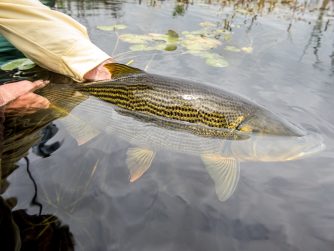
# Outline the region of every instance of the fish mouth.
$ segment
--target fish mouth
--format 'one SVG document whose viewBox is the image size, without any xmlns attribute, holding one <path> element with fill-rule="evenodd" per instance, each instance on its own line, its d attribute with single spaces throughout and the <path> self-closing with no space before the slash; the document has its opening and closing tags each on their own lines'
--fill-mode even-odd
<svg viewBox="0 0 334 251">
<path fill-rule="evenodd" d="M 235 155 L 240 157 L 241 159 L 253 161 L 276 162 L 294 160 L 298 159 L 302 159 L 323 151 L 326 147 L 320 134 L 311 132 L 303 136 L 288 136 L 266 135 L 258 134 L 260 135 L 253 134 L 249 140 L 234 143 L 232 151 Z"/>
<path fill-rule="evenodd" d="M 302 159 L 315 154 L 323 151 L 326 149 L 326 145 L 324 144 L 323 139 L 321 135 L 316 133 L 310 133 L 306 135 L 305 134 L 305 139 L 304 141 L 309 143 L 307 147 L 306 145 L 300 153 L 299 153 L 286 159 L 287 160 L 291 160 Z M 307 145 L 307 144 L 308 143 L 304 144 Z"/>
</svg>

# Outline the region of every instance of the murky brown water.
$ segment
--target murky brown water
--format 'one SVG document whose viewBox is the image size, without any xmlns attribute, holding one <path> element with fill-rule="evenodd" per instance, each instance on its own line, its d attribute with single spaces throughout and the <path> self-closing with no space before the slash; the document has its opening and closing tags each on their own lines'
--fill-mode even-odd
<svg viewBox="0 0 334 251">
<path fill-rule="evenodd" d="M 311 250 L 334 250 L 334 203 L 332 197 L 334 190 L 334 125 L 333 102 L 334 86 L 334 2 L 288 2 L 274 5 L 266 2 L 241 2 L 197 1 L 188 3 L 169 1 L 57 1 L 57 8 L 78 20 L 87 27 L 93 41 L 122 64 L 132 61 L 131 65 L 158 74 L 179 77 L 209 84 L 248 98 L 287 119 L 311 131 L 322 135 L 327 150 L 304 159 L 284 162 L 242 162 L 239 185 L 230 199 L 222 203 L 217 198 L 213 183 L 206 171 L 200 157 L 167 151 L 158 152 L 148 172 L 135 183 L 129 184 L 126 162 L 126 153 L 131 144 L 124 139 L 104 133 L 80 146 L 61 120 L 57 119 L 46 133 L 54 137 L 29 151 L 30 170 L 37 187 L 37 200 L 42 206 L 42 215 L 53 215 L 69 228 L 75 242 L 75 250 Z M 189 47 L 178 44 L 176 50 L 170 51 L 159 50 L 131 51 L 132 44 L 118 38 L 125 34 L 145 34 L 152 33 L 165 34 L 169 29 L 177 32 L 181 39 L 186 40 L 185 33 L 203 29 L 203 22 L 214 24 L 214 29 L 224 29 L 230 32 L 217 37 L 221 44 L 205 52 L 215 53 L 217 68 L 207 57 L 192 53 Z M 10 183 L 2 197 L 17 197 L 17 204 L 14 210 L 23 209 L 30 215 L 38 215 L 40 207 L 30 203 L 36 192 L 26 169 L 25 159 L 17 161 L 18 168 L 6 178 Z M 22 148 L 19 142 L 38 142 L 40 137 L 30 133 L 28 138 L 17 140 L 13 147 L 14 157 Z M 96 29 L 102 25 L 117 24 L 127 25 L 125 29 L 107 31 Z M 61 146 L 48 157 L 42 158 L 44 146 L 57 146 L 57 141 Z M 78 112 L 85 101 L 79 100 L 68 108 Z M 20 119 L 11 130 L 13 135 L 19 135 Z M 103 120 L 103 112 L 89 115 L 96 121 Z M 51 114 L 45 116 L 45 124 L 61 115 Z M 323 5 L 326 9 L 318 10 Z"/>
</svg>

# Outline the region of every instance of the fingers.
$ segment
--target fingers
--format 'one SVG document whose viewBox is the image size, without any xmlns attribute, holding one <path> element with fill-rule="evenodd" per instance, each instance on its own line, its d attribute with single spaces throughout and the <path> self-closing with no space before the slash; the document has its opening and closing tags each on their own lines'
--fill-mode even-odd
<svg viewBox="0 0 334 251">
<path fill-rule="evenodd" d="M 34 91 L 41 88 L 45 87 L 50 81 L 48 80 L 39 80 L 32 82 L 33 86 L 33 87 L 31 91 Z"/>
<path fill-rule="evenodd" d="M 47 109 L 50 105 L 50 101 L 45 98 L 41 96 L 31 92 L 29 92 L 19 97 L 15 100 L 6 106 L 5 111 L 5 113 L 18 113 L 23 114 L 36 112 L 38 110 L 43 109 Z"/>
<path fill-rule="evenodd" d="M 3 103 L 6 104 L 25 94 L 29 92 L 32 92 L 38 89 L 43 87 L 49 83 L 49 81 L 39 80 L 33 82 L 25 80 L 12 83 L 11 83 L 0 86 L 0 95 L 3 99 Z"/>
</svg>

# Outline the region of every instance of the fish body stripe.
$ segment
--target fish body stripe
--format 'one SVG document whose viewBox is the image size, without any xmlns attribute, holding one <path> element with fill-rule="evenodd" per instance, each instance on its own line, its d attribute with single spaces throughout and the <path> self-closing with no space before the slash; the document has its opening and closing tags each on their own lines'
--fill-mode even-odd
<svg viewBox="0 0 334 251">
<path fill-rule="evenodd" d="M 252 104 L 239 98 L 228 95 L 220 90 L 208 86 L 204 87 L 191 82 L 159 76 L 159 78 L 151 74 L 141 74 L 113 80 L 99 84 L 99 82 L 95 85 L 83 86 L 78 89 L 87 92 L 101 99 L 127 110 L 139 112 L 149 115 L 153 115 L 163 117 L 168 119 L 182 121 L 217 128 L 236 129 L 239 124 L 250 114 L 256 109 Z"/>
</svg>

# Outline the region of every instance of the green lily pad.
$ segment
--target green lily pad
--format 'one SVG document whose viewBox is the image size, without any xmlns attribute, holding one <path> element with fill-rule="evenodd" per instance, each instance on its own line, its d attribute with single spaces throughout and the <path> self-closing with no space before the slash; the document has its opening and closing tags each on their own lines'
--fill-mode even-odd
<svg viewBox="0 0 334 251">
<path fill-rule="evenodd" d="M 167 44 L 164 49 L 164 50 L 169 51 L 173 51 L 177 49 L 177 45 L 175 44 Z"/>
<path fill-rule="evenodd" d="M 181 45 L 190 51 L 198 51 L 207 50 L 218 47 L 221 43 L 220 41 L 216 39 L 198 36 L 192 35 L 186 35 L 186 37 L 181 43 Z"/>
<path fill-rule="evenodd" d="M 216 56 L 214 56 L 206 59 L 206 63 L 211 66 L 216 67 L 226 67 L 230 65 L 228 63 L 222 56 L 218 55 Z"/>
<path fill-rule="evenodd" d="M 224 50 L 232 52 L 239 52 L 242 50 L 238 48 L 233 46 L 226 46 L 224 49 Z"/>
<path fill-rule="evenodd" d="M 178 39 L 179 37 L 178 33 L 173 30 L 168 30 L 166 35 L 167 35 L 169 39 Z"/>
<path fill-rule="evenodd" d="M 153 46 L 151 46 L 147 44 L 136 44 L 131 46 L 130 49 L 132 51 L 145 51 L 160 50 L 164 50 L 166 46 L 165 42 L 164 44 L 160 44 Z"/>
<path fill-rule="evenodd" d="M 33 63 L 30 59 L 24 58 L 19 58 L 21 59 L 16 59 L 2 65 L 1 65 L 0 69 L 6 71 L 8 71 L 16 69 L 24 70 L 32 68 L 35 66 L 34 61 Z"/>
<path fill-rule="evenodd" d="M 200 26 L 207 28 L 205 27 L 214 27 L 217 25 L 211 22 L 205 21 L 207 22 L 202 22 L 201 21 Z"/>
<path fill-rule="evenodd" d="M 252 53 L 253 52 L 253 48 L 251 47 L 242 47 L 241 50 L 246 53 Z"/>
<path fill-rule="evenodd" d="M 142 43 L 146 43 L 153 40 L 152 37 L 153 36 L 146 35 L 128 34 L 123 34 L 119 36 L 119 40 L 120 39 L 123 41 L 130 43 L 138 44 Z"/>
<path fill-rule="evenodd" d="M 137 44 L 130 46 L 129 50 L 130 49 L 132 51 L 146 51 L 151 50 L 151 47 L 147 44 Z"/>
<path fill-rule="evenodd" d="M 151 37 L 151 40 L 158 41 L 166 41 L 167 43 L 168 39 L 168 35 L 156 33 L 149 33 L 148 36 Z"/>
<path fill-rule="evenodd" d="M 224 35 L 224 40 L 227 41 L 232 39 L 232 33 L 230 32 L 225 32 Z"/>
<path fill-rule="evenodd" d="M 33 63 L 30 63 L 26 62 L 28 63 L 19 66 L 18 69 L 22 71 L 24 70 L 28 70 L 33 68 L 37 65 L 36 64 L 32 62 Z"/>
<path fill-rule="evenodd" d="M 119 30 L 126 29 L 127 27 L 126 25 L 122 24 L 113 24 L 115 25 L 101 26 L 97 26 L 96 28 L 100 30 L 107 31 Z"/>
<path fill-rule="evenodd" d="M 214 67 L 225 67 L 229 66 L 229 65 L 225 58 L 219 54 L 206 51 L 189 51 L 189 53 L 194 54 L 192 55 L 198 56 L 204 59 L 207 64 Z"/>
</svg>

